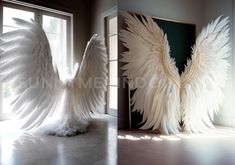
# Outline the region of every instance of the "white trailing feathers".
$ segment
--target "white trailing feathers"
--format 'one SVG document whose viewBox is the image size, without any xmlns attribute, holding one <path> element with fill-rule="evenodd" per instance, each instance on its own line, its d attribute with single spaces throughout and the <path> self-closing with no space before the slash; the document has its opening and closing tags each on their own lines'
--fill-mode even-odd
<svg viewBox="0 0 235 165">
<path fill-rule="evenodd" d="M 152 19 L 148 16 L 137 18 L 137 16 L 124 12 L 123 15 L 127 28 L 120 31 L 120 38 L 123 44 L 129 51 L 123 52 L 121 61 L 126 63 L 122 69 L 126 71 L 122 74 L 131 81 L 129 88 L 136 89 L 130 103 L 134 105 L 132 110 L 140 112 L 143 116 L 141 129 L 151 129 L 155 131 L 159 131 L 164 134 L 177 133 L 181 130 L 179 123 L 183 120 L 183 127 L 186 132 L 203 132 L 213 127 L 212 121 L 214 113 L 218 112 L 223 97 L 222 88 L 224 87 L 226 79 L 226 73 L 229 65 L 226 59 L 229 55 L 231 50 L 229 40 L 228 18 L 220 19 L 220 17 L 203 29 L 201 33 L 198 37 L 195 45 L 193 49 L 192 60 L 189 60 L 184 73 L 180 76 L 175 65 L 175 61 L 170 56 L 170 50 L 166 35 Z"/>
<path fill-rule="evenodd" d="M 1 82 L 10 82 L 15 93 L 16 98 L 13 103 L 14 107 L 13 110 L 23 122 L 23 129 L 39 131 L 49 134 L 54 134 L 60 136 L 65 136 L 74 135 L 80 132 L 85 132 L 87 124 L 85 120 L 94 112 L 98 112 L 105 104 L 104 98 L 107 82 L 107 56 L 105 47 L 101 38 L 94 34 L 87 45 L 80 68 L 76 62 L 73 70 L 73 74 L 69 76 L 64 80 L 60 80 L 56 65 L 51 54 L 50 47 L 46 36 L 41 26 L 34 22 L 29 22 L 19 19 L 13 19 L 21 28 L 18 30 L 6 33 L 0 37 L 1 41 L 0 46 L 1 51 L 0 56 L 0 78 Z"/>
</svg>

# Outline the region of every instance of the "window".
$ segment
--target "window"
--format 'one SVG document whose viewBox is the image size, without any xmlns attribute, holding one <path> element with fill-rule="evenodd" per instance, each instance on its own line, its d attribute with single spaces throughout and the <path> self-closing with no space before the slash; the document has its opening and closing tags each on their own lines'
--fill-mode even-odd
<svg viewBox="0 0 235 165">
<path fill-rule="evenodd" d="M 35 14 L 34 12 L 26 11 L 18 9 L 8 7 L 4 6 L 3 7 L 3 33 L 15 30 L 19 27 L 14 23 L 13 18 L 23 18 L 28 21 L 36 19 L 35 18 Z"/>
<path fill-rule="evenodd" d="M 109 70 L 109 81 L 108 86 L 107 99 L 108 113 L 112 115 L 117 116 L 117 112 L 118 106 L 117 108 L 118 98 L 118 59 L 117 48 L 118 44 L 117 43 L 118 39 L 117 28 L 117 17 L 116 15 L 112 15 L 107 17 L 106 24 L 107 33 L 106 36 L 108 50 L 109 58 L 108 62 Z"/>
<path fill-rule="evenodd" d="M 23 18 L 28 21 L 32 20 L 31 19 L 35 20 L 35 14 L 34 12 L 18 9 L 5 6 L 3 6 L 3 20 L 2 29 L 2 33 L 4 33 L 12 31 L 17 29 L 18 27 L 14 22 L 12 18 Z M 12 107 L 11 104 L 10 104 L 13 98 L 13 92 L 10 87 L 10 84 L 8 83 L 3 83 L 1 93 L 2 97 L 1 113 L 9 116 L 9 115 L 11 112 Z"/>
<path fill-rule="evenodd" d="M 71 69 L 70 66 L 73 66 L 73 56 L 72 51 L 73 47 L 72 42 L 72 31 L 71 27 L 73 15 L 69 13 L 62 12 L 55 10 L 49 9 L 42 7 L 25 3 L 19 4 L 15 4 L 4 2 L 0 6 L 2 10 L 0 21 L 2 26 L 1 28 L 1 33 L 4 33 L 15 30 L 19 28 L 14 22 L 12 18 L 20 18 L 28 21 L 33 20 L 41 24 L 48 38 L 51 49 L 52 55 L 56 62 L 58 66 L 58 70 L 62 79 L 67 73 L 71 73 Z M 9 83 L 5 83 L 0 86 L 1 87 L 0 92 L 0 119 L 9 117 L 11 112 L 12 108 L 10 104 L 13 96 L 13 92 L 11 90 Z"/>
<path fill-rule="evenodd" d="M 49 41 L 49 42 L 51 49 L 52 54 L 55 59 L 56 63 L 60 66 L 60 70 L 58 70 L 61 78 L 64 78 L 66 74 L 66 72 L 70 72 L 69 71 L 67 67 L 67 59 L 66 54 L 68 53 L 67 46 L 67 24 L 66 19 L 59 18 L 51 16 L 45 15 L 43 13 L 42 18 L 42 25 L 45 32 Z"/>
</svg>

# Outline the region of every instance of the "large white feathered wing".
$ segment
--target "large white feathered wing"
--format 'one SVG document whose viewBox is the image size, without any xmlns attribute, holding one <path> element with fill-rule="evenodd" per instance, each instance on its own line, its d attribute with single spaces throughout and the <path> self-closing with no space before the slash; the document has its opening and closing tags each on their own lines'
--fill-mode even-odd
<svg viewBox="0 0 235 165">
<path fill-rule="evenodd" d="M 182 82 L 181 101 L 183 113 L 183 117 L 184 127 L 186 131 L 191 132 L 201 132 L 205 131 L 209 128 L 212 128 L 213 126 L 212 122 L 214 114 L 218 111 L 222 102 L 223 97 L 223 93 L 222 89 L 226 83 L 227 71 L 229 65 L 226 59 L 230 54 L 229 32 L 228 23 L 228 17 L 220 20 L 220 17 L 210 24 L 207 27 L 203 29 L 201 33 L 196 40 L 196 44 L 193 49 L 192 60 L 188 62 L 186 69 L 182 76 Z"/>
<path fill-rule="evenodd" d="M 140 129 L 151 129 L 166 134 L 179 132 L 180 110 L 180 99 L 179 95 L 180 83 L 180 78 L 174 61 L 170 58 L 169 51 L 169 47 L 166 35 L 163 32 L 153 20 L 149 16 L 137 18 L 137 16 L 127 13 L 123 13 L 127 27 L 126 30 L 121 30 L 120 38 L 123 44 L 128 50 L 122 54 L 123 58 L 120 60 L 127 64 L 122 68 L 126 71 L 122 74 L 132 81 L 131 88 L 132 90 L 136 89 L 131 100 L 132 105 L 134 105 L 132 110 L 140 112 L 143 116 L 143 121 L 144 125 Z"/>
<path fill-rule="evenodd" d="M 82 62 L 78 70 L 74 72 L 74 76 L 71 89 L 71 100 L 74 107 L 74 112 L 79 118 L 83 117 L 84 118 L 89 117 L 92 112 L 100 112 L 104 110 L 105 104 L 105 92 L 107 88 L 107 83 L 108 79 L 107 74 L 108 70 L 107 69 L 107 55 L 106 48 L 104 45 L 104 41 L 97 35 L 93 35 L 89 42 L 87 44 L 84 54 Z"/>
<path fill-rule="evenodd" d="M 48 41 L 45 34 L 40 25 L 24 21 L 20 19 L 14 19 L 21 28 L 15 31 L 6 33 L 0 37 L 1 41 L 0 49 L 3 51 L 0 54 L 0 79 L 2 83 L 6 82 L 11 83 L 16 98 L 13 104 L 14 106 L 13 110 L 24 122 L 23 127 L 29 129 L 38 127 L 42 124 L 55 113 L 56 108 L 60 101 L 61 84 L 58 76 L 56 67 L 53 65 L 51 53 Z"/>
</svg>

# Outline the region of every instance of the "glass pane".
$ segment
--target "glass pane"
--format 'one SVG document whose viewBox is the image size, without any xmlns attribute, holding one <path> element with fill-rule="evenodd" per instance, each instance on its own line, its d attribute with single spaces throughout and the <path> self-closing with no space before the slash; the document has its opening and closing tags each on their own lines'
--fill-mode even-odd
<svg viewBox="0 0 235 165">
<path fill-rule="evenodd" d="M 112 87 L 112 85 L 109 89 L 109 108 L 113 109 L 117 109 L 117 100 L 118 102 L 117 97 L 117 92 L 118 88 L 116 87 Z"/>
<path fill-rule="evenodd" d="M 67 24 L 66 20 L 50 16 L 44 15 L 43 16 L 43 28 L 45 31 L 49 41 L 53 58 L 54 58 L 56 63 L 58 67 L 59 75 L 60 73 L 61 78 L 65 78 L 66 75 L 68 70 L 66 63 L 67 59 L 66 60 L 67 48 Z"/>
<path fill-rule="evenodd" d="M 14 18 L 18 18 L 29 21 L 32 19 L 34 20 L 35 16 L 35 14 L 33 12 L 21 10 L 20 9 L 16 9 L 7 7 L 3 7 L 3 25 L 6 25 L 12 27 L 18 27 L 20 26 L 16 25 L 13 19 Z"/>
<path fill-rule="evenodd" d="M 109 84 L 112 85 L 118 85 L 117 78 L 118 77 L 117 72 L 118 72 L 117 69 L 117 61 L 110 61 L 109 70 L 109 78 L 110 76 Z"/>
<path fill-rule="evenodd" d="M 13 31 L 18 29 L 15 27 L 3 26 L 3 33 L 4 33 L 8 32 Z"/>
<path fill-rule="evenodd" d="M 109 44 L 109 51 L 110 49 L 109 56 L 110 60 L 117 59 L 117 35 L 113 35 L 115 36 L 112 36 L 108 39 L 110 39 Z"/>
<path fill-rule="evenodd" d="M 17 26 L 12 18 L 19 18 L 29 21 L 32 19 L 33 21 L 35 17 L 35 13 L 18 9 L 11 8 L 7 7 L 3 7 L 3 33 L 4 33 L 15 30 L 20 27 L 18 26 Z M 9 83 L 8 84 L 7 82 L 2 84 L 2 113 L 11 113 L 12 109 L 11 102 L 14 96 L 13 97 L 13 92 Z"/>
<path fill-rule="evenodd" d="M 117 17 L 115 17 L 109 20 L 109 33 L 110 35 L 117 34 Z"/>
<path fill-rule="evenodd" d="M 2 86 L 3 91 L 2 89 L 3 100 L 2 105 L 3 109 L 2 112 L 5 113 L 11 113 L 13 106 L 12 108 L 11 102 L 13 101 L 14 95 L 13 97 L 13 92 L 10 86 L 10 83 L 3 83 Z"/>
</svg>

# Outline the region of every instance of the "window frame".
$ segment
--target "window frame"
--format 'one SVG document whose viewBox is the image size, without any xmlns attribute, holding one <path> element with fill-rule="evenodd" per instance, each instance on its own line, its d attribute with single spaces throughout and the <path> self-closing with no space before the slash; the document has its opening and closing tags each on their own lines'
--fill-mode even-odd
<svg viewBox="0 0 235 165">
<path fill-rule="evenodd" d="M 44 16 L 42 15 L 51 16 L 57 18 L 58 18 L 66 20 L 67 32 L 66 31 L 67 35 L 67 54 L 71 54 L 73 50 L 71 49 L 74 47 L 70 46 L 74 44 L 73 43 L 71 39 L 72 37 L 72 33 L 71 35 L 72 31 L 71 18 L 68 18 L 70 17 L 64 15 L 60 15 L 56 13 L 52 13 L 47 11 L 44 11 L 40 10 L 38 14 L 39 22 L 42 26 L 43 22 L 42 18 Z M 69 60 L 68 56 L 66 59 L 66 65 L 68 66 L 72 65 L 73 67 L 73 58 L 74 58 L 72 54 Z M 73 68 L 70 68 L 70 73 L 71 73 Z"/>
<path fill-rule="evenodd" d="M 106 96 L 106 113 L 115 116 L 117 116 L 118 106 L 117 109 L 110 108 L 110 96 L 109 98 L 110 91 L 110 87 L 116 87 L 118 89 L 118 83 L 117 81 L 117 85 L 111 85 L 110 82 L 110 70 L 109 72 L 110 66 L 110 62 L 117 62 L 117 72 L 118 70 L 118 56 L 114 59 L 110 59 L 110 46 L 109 48 L 110 39 L 111 37 L 116 35 L 118 38 L 118 32 L 114 34 L 110 34 L 109 29 L 109 21 L 114 18 L 117 17 L 117 14 L 118 13 L 114 12 L 109 15 L 105 17 L 105 35 L 106 41 L 105 43 L 107 48 L 108 60 L 107 69 L 108 67 L 108 80 Z M 117 91 L 117 105 L 118 103 L 118 90 Z M 117 74 L 117 79 L 118 77 L 118 72 Z"/>
<path fill-rule="evenodd" d="M 43 15 L 50 16 L 66 20 L 67 25 L 67 36 L 66 34 L 67 40 L 67 51 L 66 62 L 66 66 L 69 67 L 69 72 L 71 73 L 73 68 L 74 62 L 74 46 L 73 21 L 73 13 L 70 13 L 50 8 L 32 4 L 18 1 L 17 1 L 4 0 L 0 1 L 0 34 L 4 33 L 3 32 L 3 7 L 7 7 L 26 11 L 33 12 L 35 17 L 34 20 L 40 24 L 41 26 L 43 22 L 42 19 Z M 2 89 L 2 85 L 0 83 L 0 120 L 4 120 L 10 118 L 10 114 L 6 113 L 8 114 L 3 113 L 3 109 L 2 105 L 3 101 Z"/>
</svg>

